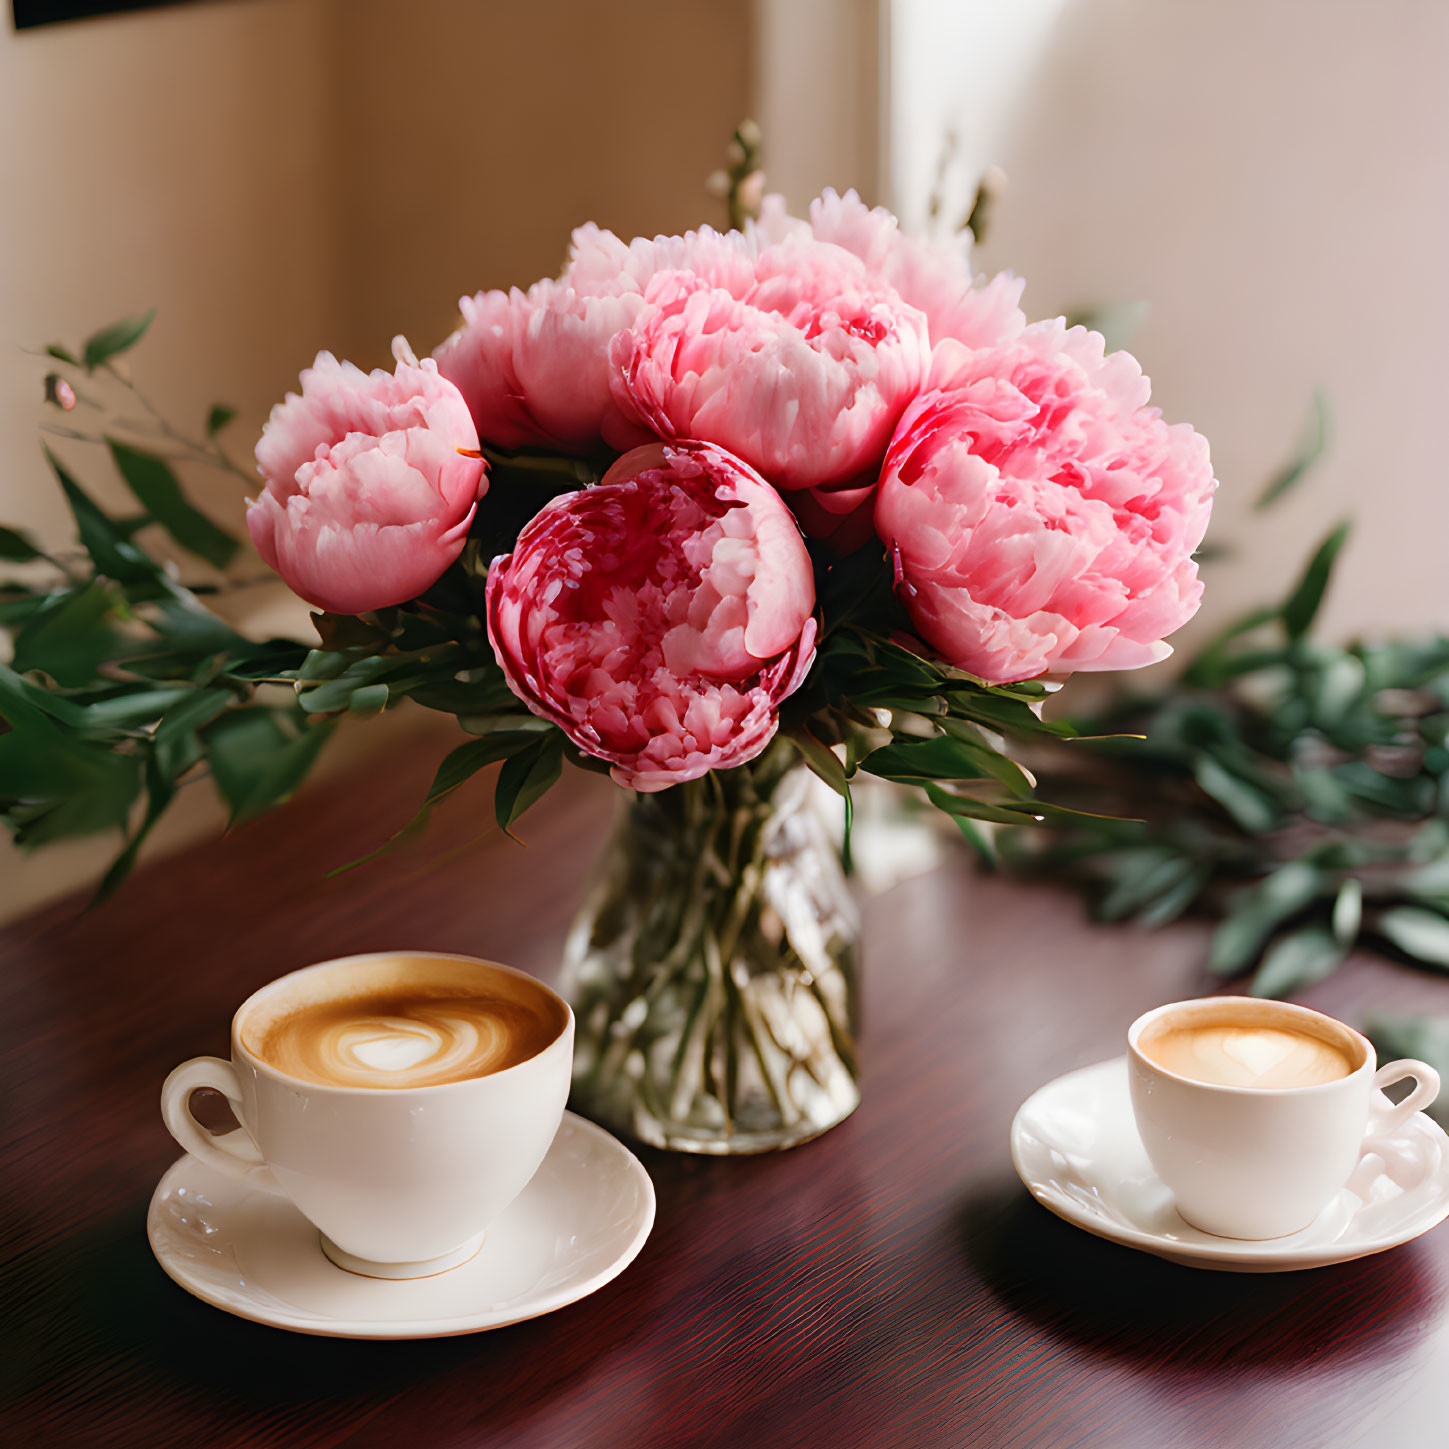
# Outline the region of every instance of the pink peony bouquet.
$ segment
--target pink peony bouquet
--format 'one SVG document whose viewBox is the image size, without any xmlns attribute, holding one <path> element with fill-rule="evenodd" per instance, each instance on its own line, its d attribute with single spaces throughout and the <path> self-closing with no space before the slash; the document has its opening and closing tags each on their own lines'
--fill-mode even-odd
<svg viewBox="0 0 1449 1449">
<path fill-rule="evenodd" d="M 1200 603 L 1196 562 L 1215 487 L 1205 441 L 1189 427 L 1163 421 L 1136 362 L 1084 328 L 1025 320 L 1016 279 L 973 277 L 966 245 L 912 240 L 888 212 L 828 191 L 798 220 L 774 197 L 739 230 L 625 241 L 591 224 L 578 229 L 560 277 L 462 300 L 462 326 L 420 363 L 399 338 L 396 371 L 365 374 L 323 353 L 267 424 L 256 454 L 266 485 L 248 511 L 256 547 L 297 593 L 323 610 L 381 621 L 390 609 L 435 621 L 473 586 L 478 603 L 452 632 L 464 650 L 479 623 L 506 688 L 530 718 L 502 710 L 490 662 L 469 657 L 455 684 L 480 690 L 522 749 L 541 755 L 545 723 L 576 759 L 605 763 L 619 784 L 649 792 L 752 761 L 782 729 L 838 788 L 857 767 L 912 779 L 991 779 L 979 756 L 994 745 L 981 728 L 1022 722 L 1051 677 L 1153 663 Z M 910 692 L 926 679 L 933 705 Z"/>
<path fill-rule="evenodd" d="M 572 760 L 645 793 L 748 765 L 780 739 L 844 796 L 858 770 L 917 785 L 957 820 L 1016 821 L 1050 812 L 1007 752 L 1013 736 L 1068 727 L 1042 720 L 1043 700 L 1072 671 L 1134 668 L 1163 658 L 1202 595 L 1195 561 L 1216 487 L 1204 439 L 1160 417 L 1138 363 L 1087 329 L 1024 316 L 1019 279 L 974 275 L 967 234 L 945 242 L 907 237 L 889 212 L 827 190 L 801 218 L 767 195 L 737 229 L 626 241 L 590 223 L 577 229 L 560 276 L 462 299 L 460 327 L 424 359 L 397 338 L 394 368 L 367 373 L 322 352 L 271 416 L 254 451 L 262 483 L 247 505 L 247 527 L 260 558 L 316 610 L 319 644 L 252 646 L 214 619 L 201 634 L 171 628 L 198 599 L 135 546 L 125 520 L 108 520 L 57 462 L 99 580 L 134 592 L 119 640 L 151 628 L 153 649 L 102 648 L 92 660 L 147 684 L 161 714 L 124 737 L 84 736 L 122 758 L 172 737 L 167 707 L 184 706 L 177 758 L 127 764 L 135 790 L 159 770 L 158 797 L 201 756 L 243 816 L 285 797 L 338 714 L 375 712 L 404 698 L 454 714 L 470 736 L 439 769 L 430 805 L 482 766 L 500 762 L 496 813 L 506 828 Z M 112 441 L 113 457 L 135 493 L 182 547 L 225 565 L 232 542 L 164 483 L 165 460 Z M 11 727 L 50 685 L 86 686 L 55 672 L 21 634 L 9 684 Z M 91 339 L 82 358 L 51 348 L 82 389 L 107 372 L 149 319 L 133 319 Z M 260 681 L 292 683 L 295 703 L 265 729 L 235 723 L 265 707 L 248 693 Z M 186 693 L 163 697 L 203 635 L 209 666 L 187 664 Z M 16 796 L 5 808 L 33 833 L 36 802 Z M 77 395 L 57 373 L 47 395 L 68 412 Z M 210 435 L 199 451 L 227 460 Z"/>
</svg>

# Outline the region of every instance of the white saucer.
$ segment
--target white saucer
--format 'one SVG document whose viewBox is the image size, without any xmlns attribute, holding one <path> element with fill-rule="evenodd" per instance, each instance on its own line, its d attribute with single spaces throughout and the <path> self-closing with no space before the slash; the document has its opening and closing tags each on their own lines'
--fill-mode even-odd
<svg viewBox="0 0 1449 1449">
<path fill-rule="evenodd" d="M 1346 1186 L 1307 1229 L 1273 1240 L 1238 1240 L 1214 1236 L 1187 1225 L 1177 1214 L 1170 1191 L 1154 1173 L 1135 1127 L 1124 1057 L 1074 1071 L 1042 1087 L 1021 1106 L 1011 1126 L 1011 1153 L 1018 1174 L 1037 1200 L 1057 1215 L 1095 1235 L 1189 1266 L 1241 1272 L 1278 1272 L 1329 1265 L 1376 1253 L 1413 1239 L 1449 1217 L 1449 1136 L 1423 1113 L 1416 1113 L 1391 1139 L 1373 1138 L 1373 1146 L 1390 1166 L 1373 1178 L 1365 1201 Z"/>
<path fill-rule="evenodd" d="M 540 1169 L 512 1205 L 489 1228 L 482 1249 L 467 1263 L 429 1278 L 393 1281 L 362 1277 L 334 1266 L 321 1252 L 318 1232 L 287 1199 L 184 1156 L 163 1176 L 150 1205 L 146 1229 L 153 1250 L 165 1273 L 198 1298 L 247 1319 L 309 1334 L 354 1338 L 396 1339 L 450 1336 L 499 1327 L 547 1313 L 577 1301 L 611 1281 L 637 1257 L 655 1221 L 655 1195 L 649 1176 L 634 1155 L 601 1128 L 568 1112 Z"/>
</svg>

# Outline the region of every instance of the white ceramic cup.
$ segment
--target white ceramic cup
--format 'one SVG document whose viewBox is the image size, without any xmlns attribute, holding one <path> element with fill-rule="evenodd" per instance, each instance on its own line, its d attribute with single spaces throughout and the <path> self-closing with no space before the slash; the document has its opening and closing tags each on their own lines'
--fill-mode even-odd
<svg viewBox="0 0 1449 1449">
<path fill-rule="evenodd" d="M 1439 1075 L 1422 1061 L 1400 1060 L 1378 1069 L 1373 1045 L 1360 1033 L 1330 1017 L 1295 1004 L 1242 997 L 1213 997 L 1164 1005 L 1139 1017 L 1127 1033 L 1131 1099 L 1139 1133 L 1154 1169 L 1174 1195 L 1181 1218 L 1203 1231 L 1228 1238 L 1268 1240 L 1305 1229 L 1348 1181 L 1362 1153 L 1372 1106 L 1375 1136 L 1391 1132 L 1437 1096 Z M 1173 1027 L 1249 1023 L 1307 1032 L 1344 1050 L 1354 1069 L 1345 1077 L 1308 1086 L 1257 1088 L 1204 1083 L 1167 1071 L 1144 1054 L 1139 1045 L 1150 1028 L 1169 1022 Z M 1400 1104 L 1392 1105 L 1379 1089 L 1411 1077 L 1417 1085 Z"/>
<path fill-rule="evenodd" d="M 542 983 L 509 967 L 441 953 L 411 952 L 355 956 L 315 965 L 279 978 L 248 997 L 233 1017 L 231 1061 L 200 1056 L 172 1070 L 161 1091 L 164 1123 L 182 1147 L 208 1165 L 285 1194 L 319 1230 L 327 1257 L 350 1271 L 381 1278 L 429 1277 L 474 1257 L 489 1223 L 521 1192 L 543 1160 L 559 1126 L 571 1083 L 574 1018 L 566 1003 Z M 286 1075 L 255 1056 L 242 1039 L 251 1014 L 299 988 L 311 996 L 334 975 L 341 990 L 351 989 L 372 963 L 394 962 L 401 957 L 475 966 L 483 978 L 504 972 L 563 1009 L 559 1035 L 534 1056 L 488 1075 L 430 1086 L 386 1088 L 322 1085 Z M 241 1128 L 218 1137 L 201 1128 L 189 1109 L 193 1092 L 210 1087 L 226 1095 Z"/>
</svg>

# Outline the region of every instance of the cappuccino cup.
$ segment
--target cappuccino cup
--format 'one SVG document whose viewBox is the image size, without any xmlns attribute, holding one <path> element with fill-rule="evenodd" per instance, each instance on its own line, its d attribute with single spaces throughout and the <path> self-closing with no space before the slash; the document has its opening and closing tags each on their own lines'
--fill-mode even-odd
<svg viewBox="0 0 1449 1449">
<path fill-rule="evenodd" d="M 207 1165 L 288 1197 L 320 1233 L 322 1250 L 337 1266 L 366 1276 L 397 1279 L 429 1276 L 466 1262 L 478 1252 L 488 1225 L 515 1199 L 538 1169 L 559 1127 L 570 1085 L 575 1020 L 567 1003 L 535 978 L 506 966 L 449 954 L 412 952 L 360 955 L 318 964 L 279 978 L 246 998 L 232 1019 L 231 1058 L 197 1057 L 172 1070 L 161 1091 L 162 1118 L 180 1146 Z M 194 1091 L 211 1087 L 227 1097 L 240 1128 L 217 1137 L 200 1127 L 189 1107 Z"/>
<path fill-rule="evenodd" d="M 1174 1195 L 1180 1217 L 1203 1232 L 1236 1239 L 1270 1239 L 1306 1228 L 1355 1174 L 1371 1124 L 1375 1139 L 1391 1133 L 1436 1098 L 1440 1083 L 1434 1068 L 1416 1060 L 1399 1060 L 1379 1069 L 1372 1044 L 1358 1032 L 1331 1017 L 1296 1004 L 1245 997 L 1213 997 L 1164 1005 L 1140 1017 L 1128 1031 L 1130 1096 L 1138 1130 L 1152 1166 Z M 1412 1077 L 1417 1085 L 1396 1105 L 1380 1089 Z"/>
</svg>

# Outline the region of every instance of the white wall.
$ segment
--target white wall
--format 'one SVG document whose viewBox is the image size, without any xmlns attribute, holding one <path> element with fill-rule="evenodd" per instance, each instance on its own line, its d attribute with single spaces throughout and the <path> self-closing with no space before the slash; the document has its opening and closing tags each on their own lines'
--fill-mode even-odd
<svg viewBox="0 0 1449 1449">
<path fill-rule="evenodd" d="M 1119 0 L 893 0 L 892 91 L 894 201 L 906 214 L 919 214 L 943 114 L 961 116 L 967 154 L 1003 165 L 1010 180 L 980 259 L 992 269 L 1010 265 L 1027 278 L 1026 309 L 1037 317 L 1107 300 L 1146 299 L 1152 310 L 1132 343 L 1169 418 L 1190 420 L 1210 439 L 1221 487 L 1212 537 L 1242 545 L 1234 562 L 1210 566 L 1204 624 L 1278 592 L 1334 517 L 1352 512 L 1357 527 L 1322 622 L 1332 634 L 1449 627 L 1449 484 L 1438 427 L 1449 379 L 1444 340 L 1449 324 L 1449 84 L 1449 4 L 1424 0 L 1220 0 L 1198 4 Z M 1316 384 L 1332 394 L 1337 436 L 1319 475 L 1273 513 L 1250 516 L 1248 506 L 1262 479 L 1291 447 Z M 982 91 L 990 46 L 996 45 L 1012 86 Z"/>
</svg>

